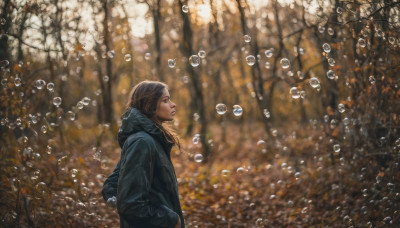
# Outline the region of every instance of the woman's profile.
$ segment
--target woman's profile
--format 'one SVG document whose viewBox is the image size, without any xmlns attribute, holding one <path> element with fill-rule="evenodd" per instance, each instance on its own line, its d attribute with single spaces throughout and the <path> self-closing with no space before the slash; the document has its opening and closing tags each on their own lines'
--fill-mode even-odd
<svg viewBox="0 0 400 228">
<path fill-rule="evenodd" d="M 179 145 L 178 139 L 173 132 L 162 123 L 174 119 L 176 105 L 171 100 L 166 84 L 154 81 L 143 81 L 134 87 L 131 92 L 127 110 L 122 119 L 122 124 L 118 133 L 118 141 L 122 150 L 121 158 L 113 172 L 105 181 L 102 193 L 105 200 L 109 202 L 116 196 L 116 205 L 120 218 L 120 227 L 150 228 L 155 227 L 181 228 L 185 227 L 179 198 L 177 181 L 170 154 L 173 145 Z"/>
</svg>

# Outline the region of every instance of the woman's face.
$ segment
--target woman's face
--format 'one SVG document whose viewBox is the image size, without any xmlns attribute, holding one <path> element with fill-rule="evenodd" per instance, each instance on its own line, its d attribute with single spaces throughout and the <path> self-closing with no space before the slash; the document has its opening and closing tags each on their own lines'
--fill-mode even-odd
<svg viewBox="0 0 400 228">
<path fill-rule="evenodd" d="M 176 104 L 171 101 L 170 99 L 170 95 L 167 89 L 165 88 L 163 92 L 163 94 L 159 100 L 158 103 L 156 111 L 156 119 L 161 122 L 170 121 L 172 121 L 175 115 L 175 110 Z"/>
</svg>

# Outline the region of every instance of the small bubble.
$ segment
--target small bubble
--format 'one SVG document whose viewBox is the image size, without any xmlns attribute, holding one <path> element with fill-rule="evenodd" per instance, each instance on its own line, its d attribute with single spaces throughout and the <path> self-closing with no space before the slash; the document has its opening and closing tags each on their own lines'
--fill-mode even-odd
<svg viewBox="0 0 400 228">
<path fill-rule="evenodd" d="M 336 10 L 336 11 L 340 16 L 344 11 L 345 10 L 341 7 L 337 7 Z"/>
<path fill-rule="evenodd" d="M 333 58 L 328 58 L 328 63 L 330 66 L 334 66 L 336 62 L 335 61 Z"/>
<path fill-rule="evenodd" d="M 395 43 L 395 38 L 393 37 L 389 37 L 388 40 L 390 44 L 394 45 Z"/>
<path fill-rule="evenodd" d="M 372 75 L 370 76 L 369 77 L 369 81 L 373 86 L 376 82 L 376 80 L 374 76 Z"/>
<path fill-rule="evenodd" d="M 265 52 L 265 54 L 267 58 L 271 58 L 273 55 L 273 49 L 267 49 Z"/>
<path fill-rule="evenodd" d="M 320 25 L 318 26 L 318 30 L 321 34 L 322 33 L 325 31 L 325 27 Z"/>
<path fill-rule="evenodd" d="M 362 48 L 366 47 L 366 43 L 365 39 L 361 38 L 358 40 L 358 45 Z"/>
<path fill-rule="evenodd" d="M 61 97 L 54 97 L 53 100 L 53 104 L 57 107 L 59 107 L 61 105 L 62 101 Z"/>
<path fill-rule="evenodd" d="M 80 101 L 76 104 L 76 108 L 80 110 L 83 109 L 84 105 L 82 101 Z"/>
<path fill-rule="evenodd" d="M 294 176 L 295 176 L 296 180 L 298 180 L 300 178 L 301 174 L 300 172 L 296 172 Z"/>
<path fill-rule="evenodd" d="M 113 196 L 107 199 L 107 203 L 110 207 L 115 208 L 117 207 L 117 200 L 116 196 Z"/>
<path fill-rule="evenodd" d="M 270 111 L 269 113 L 268 109 L 264 109 L 263 112 L 263 113 L 266 118 L 270 118 Z"/>
<path fill-rule="evenodd" d="M 47 126 L 46 125 L 42 125 L 41 130 L 42 133 L 45 134 L 47 133 Z"/>
<path fill-rule="evenodd" d="M 194 157 L 195 162 L 199 163 L 203 161 L 203 155 L 201 154 L 196 154 Z"/>
<path fill-rule="evenodd" d="M 147 52 L 146 54 L 145 52 L 145 60 L 150 60 L 151 56 L 151 53 Z"/>
<path fill-rule="evenodd" d="M 6 19 L 4 18 L 0 18 L 0 25 L 2 25 L 2 26 L 6 24 Z"/>
<path fill-rule="evenodd" d="M 332 28 L 328 28 L 328 34 L 332 36 L 333 34 L 334 36 L 334 29 Z"/>
<path fill-rule="evenodd" d="M 324 43 L 322 47 L 325 53 L 330 53 L 331 51 L 331 47 L 328 43 Z"/>
<path fill-rule="evenodd" d="M 35 83 L 35 87 L 39 90 L 41 90 L 45 87 L 46 83 L 44 80 L 40 79 L 38 80 L 36 80 Z"/>
<path fill-rule="evenodd" d="M 248 35 L 244 35 L 244 40 L 246 43 L 250 43 L 251 39 L 252 38 Z"/>
<path fill-rule="evenodd" d="M 246 61 L 249 66 L 253 66 L 256 62 L 256 60 L 254 56 L 253 55 L 249 55 L 246 57 Z"/>
<path fill-rule="evenodd" d="M 77 169 L 72 169 L 71 172 L 71 177 L 76 177 L 79 172 Z"/>
<path fill-rule="evenodd" d="M 114 58 L 115 54 L 115 51 L 113 50 L 111 50 L 107 52 L 108 57 L 110 58 Z"/>
<path fill-rule="evenodd" d="M 192 55 L 189 59 L 190 64 L 194 67 L 195 67 L 199 66 L 200 62 L 200 59 L 198 55 Z"/>
<path fill-rule="evenodd" d="M 270 62 L 266 61 L 268 62 L 265 62 L 265 67 L 266 69 L 270 69 L 271 65 Z"/>
<path fill-rule="evenodd" d="M 339 153 L 341 149 L 339 144 L 334 144 L 333 147 L 334 152 L 338 153 L 338 151 Z"/>
<path fill-rule="evenodd" d="M 76 120 L 75 119 L 75 113 L 71 111 L 68 111 L 67 114 L 67 118 L 71 120 L 72 121 Z"/>
<path fill-rule="evenodd" d="M 224 115 L 227 111 L 227 106 L 224 104 L 220 103 L 216 105 L 216 110 L 219 115 Z"/>
<path fill-rule="evenodd" d="M 47 84 L 47 89 L 49 92 L 53 92 L 54 90 L 54 83 L 51 82 Z"/>
<path fill-rule="evenodd" d="M 198 144 L 200 141 L 200 134 L 195 134 L 192 140 L 193 144 Z"/>
<path fill-rule="evenodd" d="M 345 111 L 345 105 L 341 103 L 338 105 L 338 109 L 340 113 L 344 113 Z"/>
<path fill-rule="evenodd" d="M 229 175 L 229 170 L 222 170 L 221 172 L 222 176 L 226 177 L 227 176 Z"/>
<path fill-rule="evenodd" d="M 16 87 L 17 87 L 21 86 L 22 82 L 21 78 L 17 77 L 14 79 L 14 83 Z"/>
<path fill-rule="evenodd" d="M 85 96 L 82 100 L 83 105 L 87 106 L 87 104 L 88 106 L 91 100 L 90 98 L 86 97 Z"/>
<path fill-rule="evenodd" d="M 333 70 L 329 70 L 326 74 L 329 80 L 330 78 L 331 80 L 335 78 L 335 72 Z"/>
<path fill-rule="evenodd" d="M 126 62 L 132 61 L 130 60 L 132 59 L 130 54 L 125 54 L 124 59 Z"/>
<path fill-rule="evenodd" d="M 311 79 L 310 77 L 309 84 L 312 86 L 310 87 L 316 88 L 321 85 L 320 84 L 320 83 L 318 79 L 319 78 L 313 77 Z"/>
<path fill-rule="evenodd" d="M 248 172 L 248 170 L 242 167 L 239 167 L 236 171 L 238 175 L 242 175 L 247 172 Z"/>
<path fill-rule="evenodd" d="M 106 82 L 110 81 L 109 80 L 109 76 L 108 75 L 104 75 L 103 77 L 103 81 Z"/>
<path fill-rule="evenodd" d="M 392 222 L 392 218 L 390 216 L 386 216 L 388 217 L 385 217 L 383 221 L 384 221 L 385 224 L 391 224 Z"/>
<path fill-rule="evenodd" d="M 256 227 L 264 227 L 264 220 L 261 218 L 257 218 L 256 222 L 255 223 Z"/>
<path fill-rule="evenodd" d="M 300 95 L 300 91 L 297 87 L 293 87 L 290 89 L 290 93 L 293 99 L 299 99 L 301 94 Z"/>
<path fill-rule="evenodd" d="M 233 114 L 236 116 L 241 116 L 243 114 L 243 110 L 241 106 L 237 105 L 234 105 L 233 108 Z"/>
<path fill-rule="evenodd" d="M 173 59 L 168 59 L 168 64 L 169 68 L 174 68 L 176 64 L 176 61 Z"/>
<path fill-rule="evenodd" d="M 182 12 L 184 13 L 188 13 L 189 9 L 190 8 L 186 5 L 183 5 L 182 8 Z"/>
<path fill-rule="evenodd" d="M 198 53 L 198 56 L 201 58 L 205 58 L 206 56 L 206 52 L 204 50 L 200 50 Z"/>
<path fill-rule="evenodd" d="M 286 69 L 290 67 L 290 61 L 286 58 L 282 58 L 280 61 L 281 67 L 284 69 Z"/>
</svg>

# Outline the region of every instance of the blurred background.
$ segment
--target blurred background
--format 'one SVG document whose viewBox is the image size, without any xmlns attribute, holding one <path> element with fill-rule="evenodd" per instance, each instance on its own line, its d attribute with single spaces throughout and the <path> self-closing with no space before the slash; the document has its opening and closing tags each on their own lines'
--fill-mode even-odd
<svg viewBox="0 0 400 228">
<path fill-rule="evenodd" d="M 107 204 L 100 194 L 105 178 L 111 173 L 119 159 L 120 151 L 116 137 L 131 89 L 142 80 L 159 80 L 168 84 L 172 100 L 177 104 L 177 116 L 170 124 L 180 137 L 182 149 L 174 148 L 172 155 L 178 179 L 181 200 L 187 227 L 395 227 L 400 219 L 399 159 L 400 145 L 399 123 L 400 3 L 396 0 L 369 1 L 309 0 L 163 0 L 89 0 L 2 0 L 0 6 L 0 227 L 119 227 L 119 218 L 116 209 Z"/>
</svg>

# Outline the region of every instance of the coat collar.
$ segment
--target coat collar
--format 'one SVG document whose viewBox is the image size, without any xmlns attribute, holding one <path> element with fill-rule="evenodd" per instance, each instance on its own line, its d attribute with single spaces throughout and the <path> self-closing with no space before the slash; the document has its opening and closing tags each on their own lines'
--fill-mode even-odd
<svg viewBox="0 0 400 228">
<path fill-rule="evenodd" d="M 123 116 L 122 124 L 118 132 L 118 141 L 121 148 L 122 148 L 127 138 L 131 135 L 139 131 L 143 131 L 147 133 L 160 142 L 166 151 L 170 151 L 173 145 L 172 143 L 168 142 L 161 130 L 161 126 L 155 123 L 155 122 L 148 118 L 137 109 L 135 108 L 128 108 L 128 109 Z"/>
</svg>

